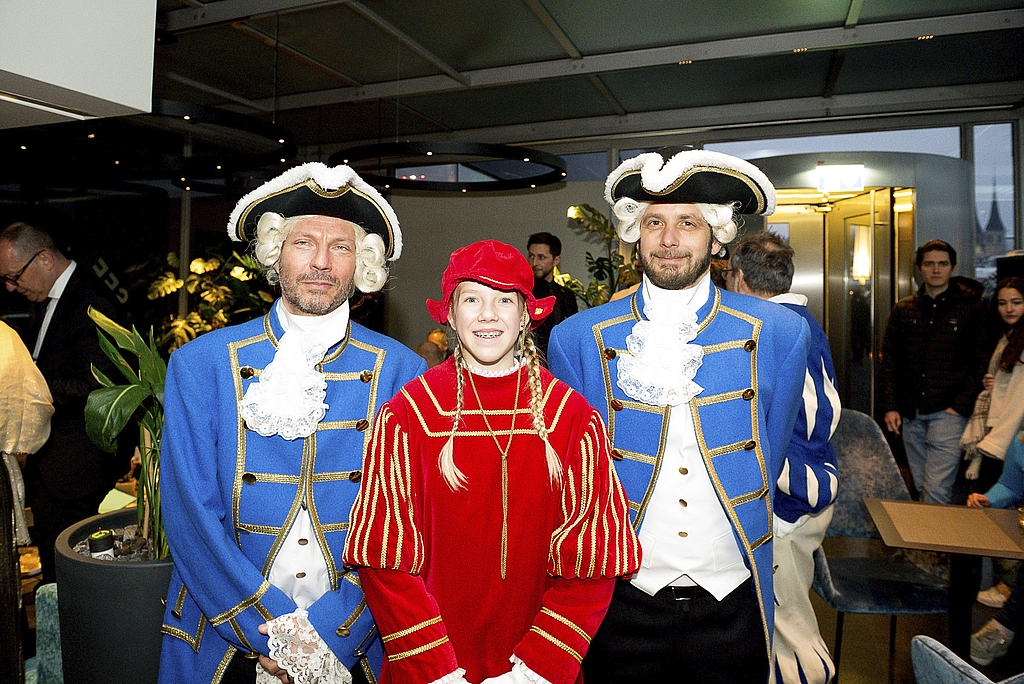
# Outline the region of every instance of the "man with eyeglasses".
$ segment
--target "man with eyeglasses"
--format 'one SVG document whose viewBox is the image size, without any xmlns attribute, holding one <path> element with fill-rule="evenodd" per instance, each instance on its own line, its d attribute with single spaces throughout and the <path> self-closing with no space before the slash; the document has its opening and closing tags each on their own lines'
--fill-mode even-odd
<svg viewBox="0 0 1024 684">
<path fill-rule="evenodd" d="M 100 348 L 95 326 L 86 313 L 90 305 L 114 318 L 116 307 L 111 297 L 94 288 L 78 264 L 61 253 L 49 233 L 26 223 L 13 223 L 0 231 L 0 275 L 7 290 L 21 294 L 38 308 L 35 324 L 24 334 L 26 344 L 52 393 L 54 409 L 49 440 L 38 452 L 28 457 L 25 468 L 26 494 L 34 519 L 33 537 L 39 546 L 44 582 L 55 581 L 54 542 L 64 528 L 96 513 L 100 502 L 127 467 L 93 445 L 85 432 L 84 406 L 90 392 L 100 386 L 92 376 L 91 367 L 94 363 L 107 375 L 114 370 Z"/>
</svg>

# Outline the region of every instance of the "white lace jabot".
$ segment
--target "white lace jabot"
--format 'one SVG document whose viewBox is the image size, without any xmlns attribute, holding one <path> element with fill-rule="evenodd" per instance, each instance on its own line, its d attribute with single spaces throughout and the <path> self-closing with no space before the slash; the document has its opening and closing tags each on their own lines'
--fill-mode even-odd
<svg viewBox="0 0 1024 684">
<path fill-rule="evenodd" d="M 645 276 L 643 280 L 644 314 L 647 319 L 636 322 L 626 340 L 628 354 L 620 357 L 618 364 L 617 384 L 630 398 L 652 405 L 663 406 L 684 404 L 704 390 L 693 379 L 702 362 L 703 350 L 700 345 L 690 343 L 696 336 L 698 331 L 697 312 L 707 301 L 710 295 L 710 275 L 706 274 L 695 286 L 682 290 L 666 290 L 653 285 Z"/>
<path fill-rule="evenodd" d="M 265 436 L 279 435 L 286 440 L 305 438 L 312 434 L 326 413 L 326 375 L 315 369 L 329 348 L 343 339 L 348 327 L 348 302 L 325 316 L 296 316 L 286 311 L 279 300 L 275 305 L 279 321 L 285 332 L 278 342 L 278 347 L 273 360 L 261 373 L 257 381 L 249 384 L 240 403 L 241 415 L 248 427 Z"/>
</svg>

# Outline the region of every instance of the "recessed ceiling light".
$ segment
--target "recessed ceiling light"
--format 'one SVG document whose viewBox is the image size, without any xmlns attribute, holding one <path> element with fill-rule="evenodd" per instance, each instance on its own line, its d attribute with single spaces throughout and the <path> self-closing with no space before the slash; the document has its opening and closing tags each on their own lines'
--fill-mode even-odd
<svg viewBox="0 0 1024 684">
<path fill-rule="evenodd" d="M 284 139 L 280 139 L 277 141 L 281 144 L 284 144 L 285 142 L 285 140 Z"/>
<path fill-rule="evenodd" d="M 23 145 L 21 145 L 20 148 L 22 150 L 27 150 L 27 146 Z"/>
<path fill-rule="evenodd" d="M 678 62 L 679 65 L 688 65 L 692 64 L 692 60 L 683 60 Z"/>
<path fill-rule="evenodd" d="M 87 136 L 88 139 L 93 139 L 95 138 L 95 134 L 93 133 L 89 133 Z"/>
<path fill-rule="evenodd" d="M 190 116 L 189 115 L 185 115 L 184 114 L 183 119 L 187 121 L 190 120 Z"/>
<path fill-rule="evenodd" d="M 797 48 L 793 49 L 794 54 L 795 53 L 800 53 L 805 52 L 809 49 L 806 47 L 800 47 L 802 48 Z"/>
<path fill-rule="evenodd" d="M 433 152 L 431 151 L 427 151 L 426 154 L 426 156 L 432 156 L 433 154 Z"/>
<path fill-rule="evenodd" d="M 934 35 L 923 35 L 917 37 L 917 40 L 929 40 L 934 38 Z"/>
</svg>

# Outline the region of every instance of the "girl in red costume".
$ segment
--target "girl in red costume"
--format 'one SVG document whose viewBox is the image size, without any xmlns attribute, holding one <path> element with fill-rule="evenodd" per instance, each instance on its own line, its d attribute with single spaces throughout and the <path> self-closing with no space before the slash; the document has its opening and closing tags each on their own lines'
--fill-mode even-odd
<svg viewBox="0 0 1024 684">
<path fill-rule="evenodd" d="M 639 566 L 639 547 L 630 525 L 626 498 L 612 466 L 605 426 L 597 410 L 541 366 L 529 331 L 550 313 L 554 298 L 536 299 L 532 296 L 533 273 L 524 257 L 512 247 L 489 239 L 455 251 L 442 279 L 442 300 L 426 302 L 432 318 L 455 329 L 457 343 L 453 357 L 408 384 L 379 411 L 364 462 L 362 487 L 353 509 L 344 562 L 358 568 L 366 600 L 381 633 L 387 657 L 380 680 L 385 684 L 569 684 L 580 680 L 580 662 L 609 605 L 615 578 L 632 574 Z"/>
</svg>

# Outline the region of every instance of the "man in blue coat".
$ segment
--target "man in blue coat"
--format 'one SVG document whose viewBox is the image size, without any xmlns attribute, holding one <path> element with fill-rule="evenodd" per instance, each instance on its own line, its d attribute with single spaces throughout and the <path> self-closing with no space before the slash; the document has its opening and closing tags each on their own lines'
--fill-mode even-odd
<svg viewBox="0 0 1024 684">
<path fill-rule="evenodd" d="M 161 489 L 163 514 L 175 567 L 167 600 L 159 678 L 161 683 L 302 681 L 373 682 L 383 656 L 355 574 L 340 563 L 351 507 L 359 488 L 362 454 L 378 406 L 426 367 L 421 359 L 402 345 L 349 320 L 349 301 L 354 291 L 377 292 L 387 280 L 387 261 L 399 258 L 402 243 L 398 221 L 388 203 L 349 168 L 312 163 L 298 166 L 243 197 L 230 217 L 228 231 L 233 240 L 255 240 L 255 255 L 283 294 L 264 318 L 209 333 L 178 349 L 170 358 L 166 382 Z"/>
<path fill-rule="evenodd" d="M 834 663 L 820 635 L 815 614 L 809 596 L 814 574 L 813 552 L 821 545 L 831 519 L 839 484 L 836 458 L 830 440 L 840 419 L 841 409 L 829 344 L 824 331 L 808 310 L 806 296 L 789 292 L 794 274 L 793 249 L 777 235 L 764 231 L 745 236 L 732 249 L 726 280 L 729 290 L 777 303 L 798 314 L 807 322 L 811 335 L 800 407 L 785 457 L 774 506 L 776 517 L 776 542 L 774 548 L 776 602 L 773 649 L 773 666 L 778 684 L 825 684 L 835 673 Z"/>
<path fill-rule="evenodd" d="M 642 285 L 632 296 L 577 314 L 552 330 L 548 360 L 553 373 L 579 391 L 604 414 L 643 553 L 641 569 L 631 581 L 618 582 L 609 612 L 583 661 L 587 684 L 668 681 L 740 683 L 767 681 L 773 622 L 773 501 L 800 399 L 809 339 L 808 325 L 797 315 L 771 304 L 718 289 L 710 282 L 710 258 L 737 235 L 734 213 L 771 214 L 775 203 L 774 187 L 755 166 L 729 155 L 699 150 L 662 150 L 627 160 L 608 176 L 605 198 L 613 206 L 619 238 L 636 243 L 644 274 Z"/>
</svg>

